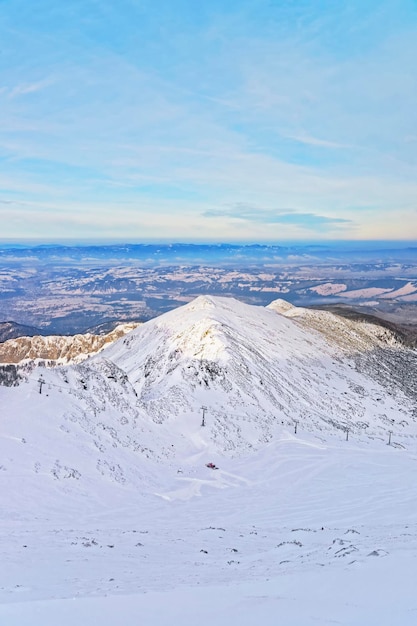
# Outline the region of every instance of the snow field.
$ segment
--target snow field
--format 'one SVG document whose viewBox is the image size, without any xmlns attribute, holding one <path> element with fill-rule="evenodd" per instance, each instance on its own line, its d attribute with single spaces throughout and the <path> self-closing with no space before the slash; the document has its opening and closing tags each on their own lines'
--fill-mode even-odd
<svg viewBox="0 0 417 626">
<path fill-rule="evenodd" d="M 416 624 L 417 612 L 414 585 L 417 569 L 417 432 L 412 397 L 405 386 L 394 390 L 383 379 L 385 336 L 364 327 L 354 329 L 327 316 L 314 317 L 314 325 L 307 314 L 284 314 L 223 299 L 203 298 L 144 325 L 80 367 L 35 370 L 26 383 L 14 388 L 0 387 L 1 424 L 0 445 L 0 623 L 9 626 L 148 624 L 253 624 L 299 626 L 320 623 L 372 626 Z M 371 356 L 360 368 L 353 357 L 362 351 Z M 400 361 L 412 352 L 392 344 Z M 205 428 L 201 426 L 201 406 L 208 406 Z M 375 368 L 368 366 L 378 349 Z M 330 341 L 336 327 L 339 343 Z M 39 394 L 39 373 L 45 381 Z M 208 469 L 207 462 L 214 462 L 219 469 Z M 386 445 L 392 429 L 392 445 Z"/>
</svg>

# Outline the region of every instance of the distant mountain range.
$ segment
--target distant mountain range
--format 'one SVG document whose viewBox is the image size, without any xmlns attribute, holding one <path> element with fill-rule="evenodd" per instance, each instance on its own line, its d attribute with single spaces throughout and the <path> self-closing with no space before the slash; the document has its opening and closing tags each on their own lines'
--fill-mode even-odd
<svg viewBox="0 0 417 626">
<path fill-rule="evenodd" d="M 41 335 L 46 334 L 41 329 L 30 326 L 23 325 L 12 321 L 6 322 L 0 322 L 0 343 L 4 342 L 8 340 L 13 339 L 20 337 L 32 337 L 36 335 Z"/>
<path fill-rule="evenodd" d="M 234 265 L 242 261 L 259 263 L 280 260 L 298 261 L 296 257 L 319 260 L 325 262 L 344 259 L 350 262 L 368 262 L 378 256 L 380 260 L 414 261 L 417 250 L 417 243 L 413 241 L 351 241 L 317 242 L 299 242 L 265 243 L 161 243 L 73 244 L 39 244 L 28 242 L 17 245 L 0 243 L 0 258 L 22 260 L 28 258 L 39 261 L 55 263 L 73 261 L 99 261 L 112 259 L 118 261 L 138 260 L 145 262 L 172 265 L 180 263 L 194 264 L 215 262 L 223 266 L 228 263 Z"/>
<path fill-rule="evenodd" d="M 403 242 L 336 242 L 331 244 L 245 245 L 241 244 L 152 244 L 45 246 L 0 247 L 2 270 L 0 274 L 0 320 L 13 320 L 19 324 L 42 329 L 37 334 L 67 335 L 86 332 L 97 327 L 109 329 L 114 320 L 121 322 L 145 321 L 190 301 L 201 294 L 234 297 L 249 304 L 266 305 L 281 296 L 296 306 L 326 305 L 346 305 L 402 323 L 417 322 L 417 246 Z"/>
</svg>

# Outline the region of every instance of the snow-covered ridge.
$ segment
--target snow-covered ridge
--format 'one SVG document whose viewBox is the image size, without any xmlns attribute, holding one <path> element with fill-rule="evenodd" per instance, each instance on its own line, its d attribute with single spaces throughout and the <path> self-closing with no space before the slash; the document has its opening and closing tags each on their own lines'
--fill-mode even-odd
<svg viewBox="0 0 417 626">
<path fill-rule="evenodd" d="M 59 365 L 81 362 L 89 356 L 98 352 L 111 343 L 115 341 L 139 325 L 135 323 L 125 323 L 119 325 L 110 333 L 103 335 L 97 335 L 89 333 L 66 336 L 26 336 L 10 339 L 0 344 L 0 363 L 16 364 L 26 360 L 40 360 Z"/>
<path fill-rule="evenodd" d="M 373 424 L 380 434 L 391 422 L 414 423 L 413 403 L 416 393 L 405 370 L 416 366 L 416 354 L 399 344 L 392 331 L 371 323 L 348 320 L 327 312 L 299 309 L 280 299 L 266 308 L 247 305 L 230 298 L 203 296 L 188 304 L 148 322 L 106 350 L 106 357 L 127 373 L 137 393 L 142 410 L 157 423 L 178 419 L 183 414 L 197 413 L 203 403 L 211 412 L 212 437 L 221 449 L 249 448 L 270 440 L 279 425 L 300 421 L 310 430 L 347 427 L 362 431 L 367 424 Z"/>
<path fill-rule="evenodd" d="M 390 345 L 395 346 L 400 342 L 394 332 L 381 324 L 355 319 L 351 319 L 337 315 L 328 311 L 309 309 L 295 306 L 283 300 L 279 299 L 274 301 L 267 307 L 287 317 L 292 318 L 301 326 L 309 330 L 318 331 L 330 343 L 351 354 L 382 346 Z"/>
</svg>

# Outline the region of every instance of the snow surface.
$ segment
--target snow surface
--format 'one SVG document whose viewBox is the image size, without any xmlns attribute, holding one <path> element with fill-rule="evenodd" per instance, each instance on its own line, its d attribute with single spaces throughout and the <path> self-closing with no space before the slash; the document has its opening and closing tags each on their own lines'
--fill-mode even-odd
<svg viewBox="0 0 417 626">
<path fill-rule="evenodd" d="M 383 298 L 383 294 L 389 293 L 392 290 L 388 288 L 370 287 L 366 288 L 349 291 L 344 291 L 343 296 L 345 298 L 349 298 L 353 299 L 360 298 L 367 298 L 379 296 Z"/>
<path fill-rule="evenodd" d="M 394 354 L 412 367 L 414 352 L 403 349 L 385 329 L 341 319 L 323 312 L 308 313 L 278 304 L 269 308 L 253 307 L 228 299 L 203 297 L 141 326 L 82 365 L 50 370 L 40 368 L 18 387 L 0 389 L 1 422 L 0 441 L 0 557 L 0 623 L 9 626 L 180 624 L 278 624 L 415 625 L 417 617 L 415 582 L 417 559 L 417 428 L 412 397 L 405 387 L 392 390 L 381 372 Z M 206 427 L 201 427 L 201 405 L 207 406 Z M 378 354 L 378 370 L 369 365 Z M 214 461 L 217 471 L 205 466 Z"/>
<path fill-rule="evenodd" d="M 417 287 L 413 282 L 409 282 L 398 289 L 394 290 L 389 293 L 382 295 L 382 299 L 390 299 L 399 298 L 402 296 L 409 296 L 417 291 Z"/>
<path fill-rule="evenodd" d="M 317 294 L 325 296 L 334 295 L 347 290 L 347 285 L 343 283 L 325 283 L 309 288 L 309 290 L 317 293 Z"/>
</svg>

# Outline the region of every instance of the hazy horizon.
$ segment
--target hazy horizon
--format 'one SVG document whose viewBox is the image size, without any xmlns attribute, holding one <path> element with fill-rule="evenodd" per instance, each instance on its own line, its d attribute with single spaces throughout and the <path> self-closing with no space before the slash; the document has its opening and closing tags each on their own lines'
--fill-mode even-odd
<svg viewBox="0 0 417 626">
<path fill-rule="evenodd" d="M 92 246 L 133 245 L 160 245 L 164 246 L 177 245 L 208 245 L 253 246 L 280 246 L 284 247 L 295 246 L 312 246 L 331 247 L 341 245 L 375 248 L 382 246 L 412 246 L 417 245 L 417 239 L 371 239 L 367 240 L 357 239 L 340 239 L 326 240 L 320 239 L 256 240 L 210 239 L 176 239 L 150 238 L 146 239 L 110 238 L 97 239 L 93 238 L 16 238 L 0 238 L 0 247 L 35 245 Z"/>
</svg>

